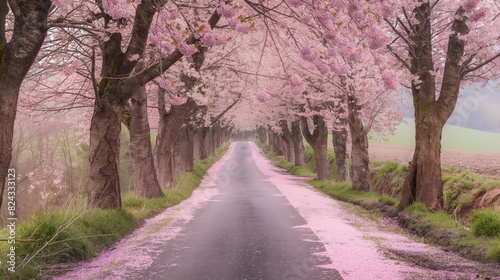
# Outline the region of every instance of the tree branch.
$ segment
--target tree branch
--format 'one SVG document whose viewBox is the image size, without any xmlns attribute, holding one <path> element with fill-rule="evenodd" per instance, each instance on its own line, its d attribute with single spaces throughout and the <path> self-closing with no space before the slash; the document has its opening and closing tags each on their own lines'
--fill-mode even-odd
<svg viewBox="0 0 500 280">
<path fill-rule="evenodd" d="M 473 67 L 469 67 L 463 70 L 461 76 L 464 77 L 465 75 L 475 71 L 479 69 L 492 62 L 498 58 L 500 57 L 500 52 L 488 59 L 479 64 L 478 64 Z"/>
</svg>

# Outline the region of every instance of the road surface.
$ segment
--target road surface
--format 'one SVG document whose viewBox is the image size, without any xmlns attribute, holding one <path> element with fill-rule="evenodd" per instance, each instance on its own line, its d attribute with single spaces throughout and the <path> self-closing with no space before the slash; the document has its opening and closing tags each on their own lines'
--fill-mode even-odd
<svg viewBox="0 0 500 280">
<path fill-rule="evenodd" d="M 354 214 L 350 206 L 344 206 L 306 185 L 295 177 L 284 174 L 269 164 L 253 142 L 234 142 L 223 159 L 211 168 L 201 187 L 194 192 L 191 198 L 148 221 L 144 226 L 93 261 L 82 264 L 59 279 L 159 279 L 186 280 L 317 279 L 472 279 L 478 274 L 479 265 L 472 263 L 387 230 L 391 226 L 389 221 L 381 225 Z"/>
</svg>

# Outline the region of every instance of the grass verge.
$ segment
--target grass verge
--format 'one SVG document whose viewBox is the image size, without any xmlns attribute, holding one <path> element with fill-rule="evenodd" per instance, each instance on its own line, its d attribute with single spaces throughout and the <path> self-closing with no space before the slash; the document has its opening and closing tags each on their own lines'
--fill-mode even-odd
<svg viewBox="0 0 500 280">
<path fill-rule="evenodd" d="M 7 241 L 9 234 L 8 228 L 0 231 L 0 279 L 43 279 L 49 275 L 54 275 L 65 271 L 61 268 L 68 265 L 61 265 L 89 259 L 96 256 L 103 249 L 111 246 L 119 240 L 129 234 L 141 224 L 145 218 L 157 214 L 166 208 L 177 204 L 189 197 L 199 185 L 208 168 L 221 158 L 228 148 L 227 144 L 216 150 L 215 156 L 202 160 L 196 160 L 193 171 L 180 174 L 177 179 L 177 185 L 175 189 L 164 190 L 165 197 L 152 199 L 137 198 L 132 193 L 124 194 L 122 201 L 123 207 L 119 210 L 86 209 L 82 203 L 73 203 L 65 208 L 49 210 L 38 214 L 16 226 L 15 235 L 16 244 L 9 244 Z M 10 246 L 15 246 L 15 272 L 8 271 Z"/>
</svg>

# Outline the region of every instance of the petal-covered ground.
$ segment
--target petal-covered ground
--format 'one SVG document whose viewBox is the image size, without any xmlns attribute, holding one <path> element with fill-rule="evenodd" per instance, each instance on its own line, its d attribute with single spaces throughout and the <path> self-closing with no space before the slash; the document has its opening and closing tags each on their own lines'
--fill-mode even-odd
<svg viewBox="0 0 500 280">
<path fill-rule="evenodd" d="M 305 184 L 302 179 L 285 173 L 271 165 L 253 142 L 237 142 L 232 144 L 227 154 L 209 170 L 201 186 L 194 192 L 192 197 L 149 220 L 130 236 L 92 261 L 79 264 L 75 269 L 57 279 L 264 279 L 475 279 L 488 267 L 455 256 L 397 233 L 397 228 L 388 220 L 374 221 L 368 218 L 353 206 L 336 201 Z M 486 274 L 494 278 L 500 275 L 489 269 Z M 273 269 L 282 271 L 274 273 Z M 214 259 L 219 257 L 224 261 Z M 224 269 L 228 272 L 217 271 Z"/>
</svg>

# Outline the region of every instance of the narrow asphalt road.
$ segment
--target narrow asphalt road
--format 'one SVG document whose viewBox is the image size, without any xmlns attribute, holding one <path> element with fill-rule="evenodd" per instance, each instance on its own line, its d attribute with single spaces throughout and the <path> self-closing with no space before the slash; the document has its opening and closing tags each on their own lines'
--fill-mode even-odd
<svg viewBox="0 0 500 280">
<path fill-rule="evenodd" d="M 304 183 L 303 179 L 288 175 L 271 165 L 253 142 L 236 142 L 231 144 L 228 153 L 208 171 L 200 187 L 195 190 L 190 198 L 148 220 L 132 234 L 91 261 L 68 266 L 67 273 L 56 278 L 58 280 L 120 280 L 125 279 L 136 280 L 260 280 L 310 280 L 333 279 L 358 280 L 476 279 L 489 275 L 481 279 L 500 279 L 500 269 L 464 259 L 404 235 L 391 219 L 384 218 L 374 221 L 369 218 L 370 214 L 352 205 L 336 201 Z"/>
<path fill-rule="evenodd" d="M 193 217 L 176 237 L 162 244 L 157 248 L 161 252 L 147 269 L 128 274 L 126 279 L 215 279 L 342 279 L 338 271 L 331 269 L 322 269 L 317 266 L 330 263 L 328 257 L 320 256 L 325 250 L 324 246 L 310 229 L 301 227 L 307 223 L 283 195 L 256 166 L 249 143 L 245 142 L 237 142 L 227 163 L 220 168 L 218 179 L 214 182 L 219 186 L 221 193 L 211 197 L 210 201 L 196 211 Z"/>
</svg>

